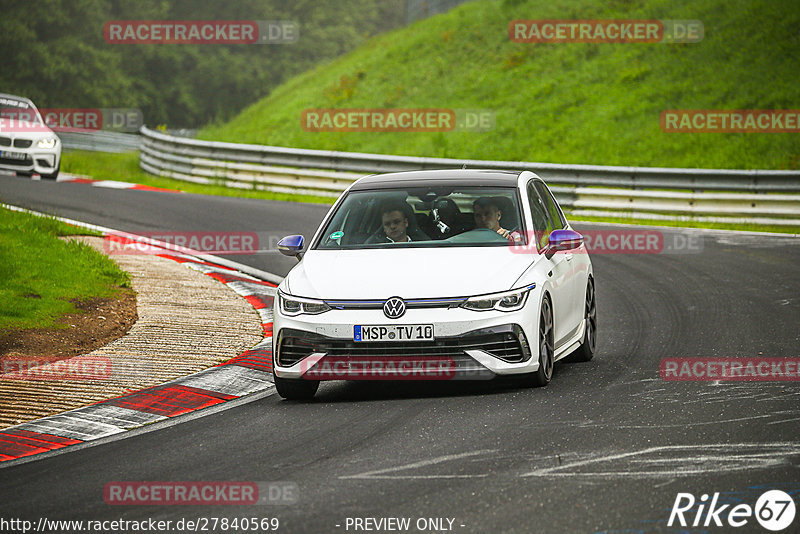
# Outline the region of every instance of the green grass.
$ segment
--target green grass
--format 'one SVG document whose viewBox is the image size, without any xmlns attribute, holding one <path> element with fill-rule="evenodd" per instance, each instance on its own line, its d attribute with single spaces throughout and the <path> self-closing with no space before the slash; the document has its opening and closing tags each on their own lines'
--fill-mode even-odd
<svg viewBox="0 0 800 534">
<path fill-rule="evenodd" d="M 798 33 L 800 14 L 796 0 L 552 0 L 480 0 L 373 39 L 355 51 L 290 80 L 225 124 L 210 125 L 199 133 L 202 139 L 308 148 L 422 156 L 587 164 L 746 169 L 800 169 L 800 133 L 664 133 L 659 126 L 660 111 L 672 109 L 797 109 L 800 104 Z M 512 43 L 507 34 L 509 20 L 544 19 L 700 19 L 704 24 L 705 38 L 697 44 L 596 44 L 590 43 L 544 44 Z M 485 108 L 496 112 L 496 127 L 488 132 L 318 133 L 301 129 L 301 111 L 316 108 L 383 108 Z"/>
<path fill-rule="evenodd" d="M 215 185 L 205 185 L 152 175 L 139 168 L 139 152 L 107 153 L 88 151 L 72 150 L 63 152 L 62 161 L 62 171 L 69 173 L 88 176 L 100 180 L 112 180 L 135 183 L 190 193 L 225 196 L 314 203 L 333 204 L 336 198 L 317 196 L 233 188 Z"/>
<path fill-rule="evenodd" d="M 58 236 L 92 233 L 80 230 L 56 220 L 0 208 L 0 331 L 11 328 L 40 328 L 58 326 L 55 321 L 62 315 L 75 312 L 76 308 L 69 300 L 83 300 L 93 297 L 107 297 L 114 296 L 131 287 L 129 275 L 108 258 L 87 245 L 73 241 L 61 240 Z"/>
</svg>

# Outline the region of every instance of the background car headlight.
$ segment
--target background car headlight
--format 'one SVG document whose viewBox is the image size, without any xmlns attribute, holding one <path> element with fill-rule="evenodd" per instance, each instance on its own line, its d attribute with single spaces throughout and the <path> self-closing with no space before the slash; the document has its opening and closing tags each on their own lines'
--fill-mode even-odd
<svg viewBox="0 0 800 534">
<path fill-rule="evenodd" d="M 37 148 L 51 149 L 55 147 L 56 143 L 56 139 L 54 138 L 41 138 L 37 143 Z"/>
<path fill-rule="evenodd" d="M 468 299 L 461 304 L 461 307 L 471 310 L 476 311 L 496 310 L 503 311 L 515 311 L 521 309 L 524 305 L 527 299 L 528 294 L 535 286 L 535 284 L 520 289 L 499 293 L 474 297 Z"/>
<path fill-rule="evenodd" d="M 319 300 L 288 296 L 279 292 L 279 299 L 280 309 L 283 315 L 290 316 L 294 316 L 302 314 L 311 314 L 311 315 L 323 313 L 331 309 L 324 301 Z"/>
</svg>

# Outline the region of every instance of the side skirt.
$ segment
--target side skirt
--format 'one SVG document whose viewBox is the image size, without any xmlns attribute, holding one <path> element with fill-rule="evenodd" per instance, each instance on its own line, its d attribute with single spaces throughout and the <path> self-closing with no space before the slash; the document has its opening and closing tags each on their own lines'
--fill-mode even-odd
<svg viewBox="0 0 800 534">
<path fill-rule="evenodd" d="M 584 336 L 586 327 L 586 319 L 584 318 L 580 323 L 575 334 L 568 338 L 566 340 L 560 347 L 555 350 L 555 355 L 554 360 L 557 361 L 567 356 L 580 346 Z"/>
</svg>

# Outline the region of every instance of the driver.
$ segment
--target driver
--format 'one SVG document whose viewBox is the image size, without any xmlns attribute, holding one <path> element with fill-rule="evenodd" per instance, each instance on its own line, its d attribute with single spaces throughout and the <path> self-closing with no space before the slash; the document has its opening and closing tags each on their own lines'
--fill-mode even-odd
<svg viewBox="0 0 800 534">
<path fill-rule="evenodd" d="M 411 238 L 407 234 L 409 222 L 402 205 L 398 202 L 389 202 L 382 207 L 381 214 L 381 218 L 383 233 L 383 238 L 380 242 L 396 243 L 401 242 L 410 242 Z"/>
<path fill-rule="evenodd" d="M 502 216 L 502 211 L 498 205 L 497 201 L 489 197 L 480 197 L 473 202 L 473 209 L 476 228 L 485 228 L 496 232 L 503 237 L 517 242 L 521 237 L 518 232 L 513 232 L 503 228 L 500 225 L 500 220 Z"/>
</svg>

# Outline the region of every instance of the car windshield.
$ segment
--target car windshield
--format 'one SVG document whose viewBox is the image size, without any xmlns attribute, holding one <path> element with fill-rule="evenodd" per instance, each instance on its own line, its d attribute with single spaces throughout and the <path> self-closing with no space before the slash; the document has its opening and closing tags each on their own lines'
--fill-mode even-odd
<svg viewBox="0 0 800 534">
<path fill-rule="evenodd" d="M 351 191 L 337 208 L 312 248 L 317 249 L 351 249 L 405 247 L 448 247 L 524 245 L 525 241 L 517 191 L 511 187 L 470 187 L 448 186 L 433 188 L 429 187 L 359 191 Z"/>
<path fill-rule="evenodd" d="M 21 100 L 4 97 L 0 97 L 0 118 L 20 121 L 33 122 L 41 122 L 41 119 L 36 108 L 29 103 Z"/>
</svg>

